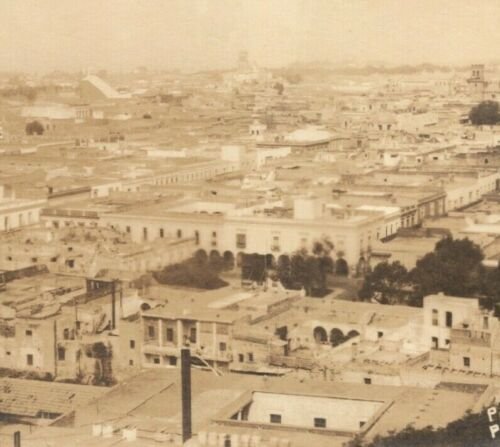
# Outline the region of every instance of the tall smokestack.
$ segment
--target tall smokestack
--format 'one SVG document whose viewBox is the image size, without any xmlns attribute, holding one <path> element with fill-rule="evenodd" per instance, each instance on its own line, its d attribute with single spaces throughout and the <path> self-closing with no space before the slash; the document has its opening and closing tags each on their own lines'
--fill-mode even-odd
<svg viewBox="0 0 500 447">
<path fill-rule="evenodd" d="M 112 305 L 112 326 L 111 324 L 113 331 L 116 327 L 116 282 L 114 279 L 111 284 Z"/>
<path fill-rule="evenodd" d="M 192 423 L 191 400 L 191 385 L 190 352 L 189 348 L 181 348 L 181 371 L 182 393 L 182 439 L 183 443 L 187 442 L 192 436 Z"/>
</svg>

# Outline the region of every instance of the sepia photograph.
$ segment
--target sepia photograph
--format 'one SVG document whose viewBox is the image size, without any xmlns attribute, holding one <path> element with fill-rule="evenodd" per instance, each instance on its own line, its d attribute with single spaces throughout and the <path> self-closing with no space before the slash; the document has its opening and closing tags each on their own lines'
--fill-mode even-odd
<svg viewBox="0 0 500 447">
<path fill-rule="evenodd" d="M 500 0 L 0 0 L 0 447 L 500 447 Z"/>
</svg>

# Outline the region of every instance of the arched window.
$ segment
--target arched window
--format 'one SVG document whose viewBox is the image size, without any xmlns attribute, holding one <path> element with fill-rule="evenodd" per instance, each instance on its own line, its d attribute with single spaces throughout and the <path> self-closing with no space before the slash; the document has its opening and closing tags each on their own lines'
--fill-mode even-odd
<svg viewBox="0 0 500 447">
<path fill-rule="evenodd" d="M 326 343 L 328 340 L 328 338 L 326 330 L 322 327 L 319 326 L 314 329 L 313 334 L 316 343 Z"/>
</svg>

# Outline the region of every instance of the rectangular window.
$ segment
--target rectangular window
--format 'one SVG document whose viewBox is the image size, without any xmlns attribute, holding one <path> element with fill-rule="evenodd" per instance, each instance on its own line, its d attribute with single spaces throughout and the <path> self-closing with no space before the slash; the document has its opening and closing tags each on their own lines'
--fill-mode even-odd
<svg viewBox="0 0 500 447">
<path fill-rule="evenodd" d="M 26 336 L 32 336 L 33 334 L 32 335 L 32 330 L 26 330 L 25 333 Z"/>
<path fill-rule="evenodd" d="M 248 360 L 249 362 L 253 362 L 254 361 L 254 357 L 253 353 L 248 353 Z"/>
<path fill-rule="evenodd" d="M 131 227 L 130 226 L 126 226 L 126 233 L 131 233 Z"/>
<path fill-rule="evenodd" d="M 145 226 L 143 229 L 143 240 L 146 241 L 148 240 L 148 230 Z"/>
<path fill-rule="evenodd" d="M 57 350 L 58 358 L 59 361 L 64 361 L 65 359 L 65 348 L 60 346 Z"/>
<path fill-rule="evenodd" d="M 270 423 L 277 424 L 281 424 L 282 418 L 282 416 L 278 414 L 270 414 Z"/>
<path fill-rule="evenodd" d="M 33 355 L 31 354 L 27 354 L 27 364 L 28 366 L 32 366 L 33 364 Z"/>
<path fill-rule="evenodd" d="M 238 361 L 241 362 L 239 363 L 244 362 L 244 354 L 238 354 Z"/>
<path fill-rule="evenodd" d="M 151 338 L 155 338 L 155 327 L 151 325 L 149 326 L 148 327 L 148 336 L 151 340 Z"/>
<path fill-rule="evenodd" d="M 434 326 L 438 326 L 438 310 L 436 309 L 432 309 L 432 325 Z"/>
<path fill-rule="evenodd" d="M 488 330 L 489 328 L 489 320 L 488 316 L 484 316 L 483 319 L 483 329 Z"/>
<path fill-rule="evenodd" d="M 178 239 L 182 238 L 182 231 L 183 230 L 179 229 L 177 231 L 177 238 L 180 238 Z"/>
<path fill-rule="evenodd" d="M 131 358 L 129 361 L 129 366 L 133 366 L 134 364 L 134 362 Z"/>
<path fill-rule="evenodd" d="M 159 357 L 155 357 L 153 360 L 154 364 L 160 364 L 160 359 Z"/>
<path fill-rule="evenodd" d="M 279 236 L 273 236 L 271 247 L 271 251 L 280 251 L 280 241 Z"/>
<path fill-rule="evenodd" d="M 130 349 L 135 349 L 135 340 L 130 340 Z"/>
<path fill-rule="evenodd" d="M 372 382 L 371 378 L 364 378 L 364 384 L 372 384 Z"/>
<path fill-rule="evenodd" d="M 174 330 L 171 328 L 167 328 L 166 331 L 166 341 L 169 342 L 173 342 L 174 340 Z"/>
<path fill-rule="evenodd" d="M 452 312 L 447 311 L 446 314 L 446 327 L 452 327 L 453 323 L 453 321 Z"/>
<path fill-rule="evenodd" d="M 219 345 L 219 350 L 222 352 L 226 351 L 227 347 L 226 343 L 222 342 Z"/>
<path fill-rule="evenodd" d="M 159 232 L 159 236 L 160 238 L 164 238 L 164 229 L 162 228 L 160 228 Z"/>
<path fill-rule="evenodd" d="M 326 428 L 326 419 L 324 418 L 314 418 L 314 427 L 319 428 Z"/>
<path fill-rule="evenodd" d="M 197 338 L 196 329 L 197 328 L 191 328 L 190 331 L 189 341 L 192 343 L 196 343 Z"/>
<path fill-rule="evenodd" d="M 240 233 L 236 235 L 236 244 L 237 248 L 241 249 L 245 249 L 247 245 L 246 236 L 246 234 Z"/>
<path fill-rule="evenodd" d="M 470 358 L 468 357 L 463 357 L 463 366 L 466 367 L 470 367 Z"/>
<path fill-rule="evenodd" d="M 384 337 L 383 336 L 383 332 L 382 331 L 378 331 L 377 333 L 377 337 L 380 338 Z"/>
<path fill-rule="evenodd" d="M 432 348 L 434 349 L 438 349 L 438 338 L 436 337 L 432 337 L 431 340 Z"/>
</svg>

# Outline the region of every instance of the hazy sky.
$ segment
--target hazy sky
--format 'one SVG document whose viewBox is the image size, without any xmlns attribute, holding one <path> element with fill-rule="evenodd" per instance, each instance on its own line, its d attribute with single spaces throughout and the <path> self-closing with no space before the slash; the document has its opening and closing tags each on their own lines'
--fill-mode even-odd
<svg viewBox="0 0 500 447">
<path fill-rule="evenodd" d="M 350 59 L 360 62 L 378 60 L 394 63 L 466 63 L 500 58 L 500 0 L 105 0 L 0 0 L 0 70 L 36 70 L 102 68 L 113 70 L 127 69 L 142 65 L 158 68 L 204 69 L 234 67 L 239 50 L 249 50 L 250 57 L 262 66 L 277 66 L 297 61 L 326 60 L 334 62 Z"/>
</svg>

